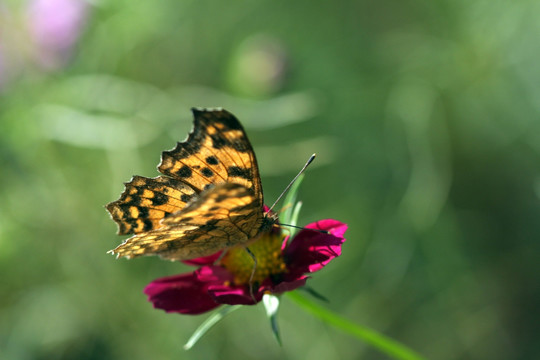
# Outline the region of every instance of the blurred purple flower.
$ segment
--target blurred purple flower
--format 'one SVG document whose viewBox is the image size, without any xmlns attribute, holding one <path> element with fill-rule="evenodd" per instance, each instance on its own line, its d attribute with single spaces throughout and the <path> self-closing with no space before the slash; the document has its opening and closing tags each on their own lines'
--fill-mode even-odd
<svg viewBox="0 0 540 360">
<path fill-rule="evenodd" d="M 263 235 L 248 247 L 258 261 L 252 284 L 249 284 L 254 262 L 243 248 L 231 248 L 218 263 L 214 265 L 220 254 L 192 260 L 186 263 L 200 267 L 195 272 L 156 279 L 143 290 L 155 307 L 166 311 L 192 315 L 206 312 L 223 304 L 236 305 L 250 305 L 260 302 L 264 294 L 279 294 L 304 286 L 308 278 L 307 274 L 320 270 L 334 258 L 341 254 L 341 245 L 345 241 L 344 234 L 348 226 L 336 220 L 327 219 L 310 224 L 290 241 L 279 231 L 272 231 Z M 315 229 L 329 231 L 324 233 L 307 229 Z"/>
<path fill-rule="evenodd" d="M 73 47 L 80 36 L 85 23 L 88 10 L 88 4 L 83 0 L 32 0 L 29 4 L 27 10 L 29 33 L 36 47 L 37 61 L 46 68 L 50 69 L 54 69 L 65 64 L 71 54 Z"/>
</svg>

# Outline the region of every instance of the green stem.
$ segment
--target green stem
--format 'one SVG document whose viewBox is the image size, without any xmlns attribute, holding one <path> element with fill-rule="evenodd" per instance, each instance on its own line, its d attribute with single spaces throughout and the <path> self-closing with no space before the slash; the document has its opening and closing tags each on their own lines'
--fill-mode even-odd
<svg viewBox="0 0 540 360">
<path fill-rule="evenodd" d="M 404 360 L 424 360 L 425 358 L 402 344 L 368 328 L 358 325 L 310 301 L 297 291 L 287 293 L 288 297 L 305 310 L 327 323 L 363 341 L 393 358 Z"/>
<path fill-rule="evenodd" d="M 240 308 L 240 305 L 233 306 L 225 306 L 223 307 L 213 314 L 199 326 L 199 327 L 193 334 L 186 344 L 184 345 L 184 349 L 187 350 L 191 349 L 198 341 L 202 336 L 227 315 L 232 312 Z"/>
</svg>

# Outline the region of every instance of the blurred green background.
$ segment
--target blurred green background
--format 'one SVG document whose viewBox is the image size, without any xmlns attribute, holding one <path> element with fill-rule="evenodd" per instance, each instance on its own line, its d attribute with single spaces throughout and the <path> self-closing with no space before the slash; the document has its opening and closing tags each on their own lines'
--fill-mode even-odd
<svg viewBox="0 0 540 360">
<path fill-rule="evenodd" d="M 191 106 L 223 107 L 240 117 L 257 153 L 267 202 L 271 204 L 311 153 L 319 154 L 303 183 L 299 197 L 305 202 L 299 223 L 334 217 L 350 224 L 342 255 L 310 280 L 310 285 L 330 299 L 328 308 L 406 344 L 431 359 L 540 359 L 539 337 L 540 131 L 539 1 L 253 1 L 3 0 L 0 4 L 0 292 L 0 358 L 5 359 L 385 359 L 383 355 L 302 312 L 285 297 L 279 315 L 284 347 L 276 345 L 261 307 L 246 307 L 229 316 L 187 353 L 181 347 L 206 316 L 182 316 L 154 310 L 141 290 L 153 279 L 190 270 L 187 266 L 150 257 L 126 262 L 105 254 L 122 241 L 103 206 L 118 197 L 131 175 L 156 176 L 160 153 L 184 138 L 191 127 Z"/>
</svg>

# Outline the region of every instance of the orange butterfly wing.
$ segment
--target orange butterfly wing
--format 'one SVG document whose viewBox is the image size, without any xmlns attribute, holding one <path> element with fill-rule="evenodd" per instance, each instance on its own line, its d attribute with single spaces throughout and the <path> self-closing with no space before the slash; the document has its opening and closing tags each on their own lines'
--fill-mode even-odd
<svg viewBox="0 0 540 360">
<path fill-rule="evenodd" d="M 119 199 L 105 206 L 119 227 L 119 234 L 136 234 L 110 252 L 118 256 L 130 258 L 145 255 L 157 255 L 169 260 L 184 260 L 210 255 L 227 247 L 246 244 L 270 224 L 263 212 L 263 194 L 256 159 L 250 143 L 241 125 L 233 115 L 224 110 L 211 110 L 193 109 L 195 119 L 193 129 L 186 141 L 178 143 L 173 150 L 163 152 L 158 170 L 165 175 L 153 179 L 137 176 L 127 183 Z"/>
</svg>

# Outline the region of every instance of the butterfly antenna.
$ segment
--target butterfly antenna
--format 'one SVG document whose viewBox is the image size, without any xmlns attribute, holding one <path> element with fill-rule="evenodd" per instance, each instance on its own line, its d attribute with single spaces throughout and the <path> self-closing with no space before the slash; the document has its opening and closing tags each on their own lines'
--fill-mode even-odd
<svg viewBox="0 0 540 360">
<path fill-rule="evenodd" d="M 288 224 L 279 223 L 279 226 L 284 226 L 291 227 L 299 229 L 312 231 L 319 232 L 325 234 L 330 234 L 330 232 L 326 230 L 316 229 L 302 227 L 294 225 Z"/>
<path fill-rule="evenodd" d="M 281 194 L 269 209 L 268 214 L 275 206 L 283 196 L 290 188 L 301 174 L 302 174 L 315 158 L 316 154 L 314 152 L 303 167 L 284 190 Z"/>
</svg>

